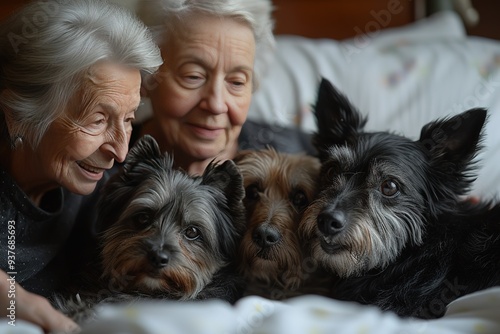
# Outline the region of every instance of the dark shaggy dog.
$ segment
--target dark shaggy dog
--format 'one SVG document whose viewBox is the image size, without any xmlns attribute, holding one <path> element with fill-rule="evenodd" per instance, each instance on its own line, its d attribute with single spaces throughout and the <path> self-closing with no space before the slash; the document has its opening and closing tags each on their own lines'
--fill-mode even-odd
<svg viewBox="0 0 500 334">
<path fill-rule="evenodd" d="M 219 165 L 210 164 L 201 177 L 190 177 L 186 173 L 172 168 L 173 162 L 169 155 L 161 153 L 155 139 L 146 135 L 137 142 L 128 155 L 122 171 L 111 178 L 104 188 L 99 207 L 99 223 L 106 227 L 103 234 L 100 262 L 95 266 L 101 270 L 100 277 L 90 277 L 87 281 L 98 280 L 99 284 L 79 292 L 84 308 L 95 303 L 133 300 L 138 297 L 145 298 L 164 298 L 184 300 L 194 299 L 221 298 L 232 302 L 239 298 L 241 291 L 240 280 L 233 272 L 238 245 L 245 226 L 244 206 L 242 200 L 244 196 L 243 180 L 235 164 L 230 160 Z M 73 311 L 71 305 L 58 305 L 69 314 Z"/>
<path fill-rule="evenodd" d="M 333 289 L 333 297 L 377 305 L 383 309 L 393 311 L 400 315 L 433 318 L 442 316 L 448 303 L 460 296 L 500 284 L 500 205 L 489 202 L 472 203 L 463 200 L 474 178 L 473 161 L 480 146 L 481 132 L 487 113 L 485 109 L 473 109 L 455 116 L 434 121 L 422 127 L 420 139 L 415 141 L 393 133 L 363 131 L 365 121 L 360 113 L 327 80 L 322 80 L 315 110 L 318 128 L 314 141 L 322 162 L 319 196 L 306 211 L 299 227 L 299 233 L 309 247 L 312 256 L 325 268 L 338 277 Z"/>
</svg>

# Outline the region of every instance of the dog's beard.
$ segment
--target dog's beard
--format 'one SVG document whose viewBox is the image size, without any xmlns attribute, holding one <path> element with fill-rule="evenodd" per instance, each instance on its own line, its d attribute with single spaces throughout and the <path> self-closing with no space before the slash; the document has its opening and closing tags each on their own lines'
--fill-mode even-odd
<svg viewBox="0 0 500 334">
<path fill-rule="evenodd" d="M 381 204 L 373 201 L 366 207 L 359 207 L 350 211 L 347 225 L 345 229 L 337 235 L 325 236 L 317 227 L 317 221 L 319 213 L 333 200 L 326 198 L 319 198 L 309 206 L 304 215 L 299 228 L 299 233 L 303 239 L 309 246 L 312 257 L 326 269 L 335 273 L 341 277 L 359 276 L 368 271 L 376 268 L 383 269 L 395 259 L 402 251 L 405 246 L 409 244 L 417 245 L 421 243 L 424 231 L 422 217 L 411 203 L 405 203 L 414 209 L 402 206 L 384 210 Z"/>
<path fill-rule="evenodd" d="M 302 257 L 298 239 L 294 231 L 296 227 L 291 230 L 289 226 L 282 226 L 291 221 L 290 217 L 278 217 L 274 216 L 273 221 L 281 233 L 281 239 L 277 244 L 265 249 L 258 246 L 252 239 L 252 233 L 247 233 L 244 237 L 240 246 L 242 262 L 243 274 L 247 279 L 260 281 L 268 285 L 276 285 L 282 288 L 294 290 L 298 288 L 302 279 L 301 266 L 301 261 Z M 284 218 L 279 223 L 280 218 Z"/>
<path fill-rule="evenodd" d="M 257 151 L 245 151 L 240 153 L 236 160 L 244 179 L 245 187 L 251 187 L 259 193 L 245 200 L 247 212 L 247 228 L 240 246 L 241 271 L 247 280 L 254 283 L 291 291 L 297 290 L 309 273 L 302 264 L 303 259 L 301 247 L 297 234 L 297 230 L 303 207 L 297 206 L 296 197 L 298 193 L 303 194 L 304 206 L 313 198 L 316 192 L 316 181 L 320 166 L 319 160 L 310 156 L 279 153 L 273 149 Z M 263 247 L 254 240 L 253 236 L 256 230 L 268 225 L 279 236 L 279 240 L 274 244 Z"/>
<path fill-rule="evenodd" d="M 163 268 L 156 268 L 152 266 L 148 257 L 148 252 L 143 242 L 149 236 L 136 233 L 122 234 L 119 238 L 114 232 L 114 237 L 111 241 L 106 240 L 103 250 L 103 276 L 110 285 L 110 289 L 122 292 L 132 292 L 136 291 L 146 293 L 160 292 L 179 299 L 190 299 L 195 297 L 210 281 L 214 273 L 226 263 L 215 255 L 212 250 L 208 250 L 195 246 L 188 250 L 181 244 L 170 244 L 171 256 L 168 264 Z"/>
</svg>

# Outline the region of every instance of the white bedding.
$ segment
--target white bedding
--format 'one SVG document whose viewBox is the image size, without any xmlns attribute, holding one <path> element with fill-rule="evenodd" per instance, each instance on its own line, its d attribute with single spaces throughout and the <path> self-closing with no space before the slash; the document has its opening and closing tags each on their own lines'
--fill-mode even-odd
<svg viewBox="0 0 500 334">
<path fill-rule="evenodd" d="M 404 319 L 388 312 L 382 312 L 374 307 L 336 301 L 317 296 L 304 296 L 291 299 L 285 302 L 273 301 L 253 296 L 245 297 L 233 306 L 221 301 L 189 302 L 166 301 L 125 306 L 110 306 L 102 307 L 97 320 L 83 327 L 82 333 L 87 334 L 103 333 L 108 334 L 264 334 L 331 334 L 336 333 L 353 334 L 500 334 L 500 288 L 492 288 L 487 290 L 468 295 L 451 303 L 445 316 L 434 320 Z M 15 327 L 10 326 L 5 322 L 0 322 L 0 333 L 23 334 L 43 334 L 40 329 L 27 323 L 18 321 Z"/>
<path fill-rule="evenodd" d="M 354 105 L 368 117 L 367 130 L 393 130 L 417 139 L 422 125 L 439 117 L 458 113 L 474 107 L 484 107 L 489 109 L 489 121 L 486 127 L 485 148 L 480 156 L 481 166 L 478 179 L 473 189 L 474 194 L 484 197 L 500 194 L 500 76 L 500 41 L 467 36 L 459 17 L 451 12 L 443 12 L 425 20 L 403 28 L 376 32 L 342 42 L 326 39 L 315 40 L 293 36 L 278 36 L 275 58 L 253 99 L 248 119 L 283 125 L 296 125 L 308 132 L 316 130 L 311 110 L 316 98 L 316 89 L 322 76 L 327 78 L 346 94 Z"/>
</svg>

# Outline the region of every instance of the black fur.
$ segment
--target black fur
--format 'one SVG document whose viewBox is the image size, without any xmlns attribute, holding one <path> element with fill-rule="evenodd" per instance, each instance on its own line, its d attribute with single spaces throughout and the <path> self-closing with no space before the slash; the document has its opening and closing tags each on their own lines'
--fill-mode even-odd
<svg viewBox="0 0 500 334">
<path fill-rule="evenodd" d="M 448 303 L 463 295 L 500 284 L 500 205 L 489 201 L 474 203 L 464 200 L 474 179 L 474 159 L 480 147 L 483 125 L 488 117 L 485 109 L 472 109 L 458 115 L 433 121 L 422 128 L 420 139 L 415 141 L 391 132 L 363 132 L 364 120 L 360 113 L 324 78 L 321 83 L 315 111 L 318 127 L 314 142 L 322 161 L 320 184 L 321 192 L 317 200 L 311 204 L 301 223 L 300 231 L 314 258 L 335 276 L 332 297 L 375 305 L 403 316 L 415 316 L 423 318 L 434 318 L 442 316 Z M 337 261 L 342 254 L 347 261 Z"/>
</svg>

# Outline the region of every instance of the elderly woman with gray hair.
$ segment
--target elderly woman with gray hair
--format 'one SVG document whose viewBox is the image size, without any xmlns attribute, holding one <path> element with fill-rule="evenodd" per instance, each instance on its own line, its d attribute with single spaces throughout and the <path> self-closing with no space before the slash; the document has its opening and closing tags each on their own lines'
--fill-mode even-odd
<svg viewBox="0 0 500 334">
<path fill-rule="evenodd" d="M 258 80 L 265 70 L 269 57 L 273 55 L 275 41 L 273 34 L 272 5 L 270 0 L 144 0 L 139 2 L 140 16 L 150 27 L 161 50 L 164 61 L 158 72 L 145 88 L 144 92 L 150 100 L 153 116 L 134 130 L 132 141 L 146 134 L 152 135 L 158 142 L 162 150 L 174 154 L 176 167 L 183 169 L 194 175 L 201 174 L 209 162 L 215 158 L 220 161 L 233 158 L 239 148 L 238 139 L 249 110 L 253 92 L 257 89 Z"/>
<path fill-rule="evenodd" d="M 0 313 L 3 319 L 23 319 L 39 325 L 47 331 L 64 330 L 76 326 L 72 321 L 53 309 L 45 298 L 65 284 L 64 280 L 86 247 L 96 247 L 85 242 L 92 240 L 93 205 L 97 195 L 96 189 L 103 181 L 115 161 L 122 162 L 126 156 L 135 113 L 140 101 L 141 78 L 155 72 L 162 62 L 159 50 L 145 26 L 125 10 L 102 1 L 92 0 L 53 1 L 34 2 L 21 9 L 0 26 L 0 225 Z"/>
</svg>

